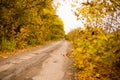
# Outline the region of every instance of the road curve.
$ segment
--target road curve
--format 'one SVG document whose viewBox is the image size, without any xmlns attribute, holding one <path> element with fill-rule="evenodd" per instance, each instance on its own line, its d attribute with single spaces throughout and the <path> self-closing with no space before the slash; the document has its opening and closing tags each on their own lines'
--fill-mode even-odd
<svg viewBox="0 0 120 80">
<path fill-rule="evenodd" d="M 70 50 L 70 45 L 67 41 L 63 40 L 47 45 L 46 45 L 40 48 L 27 52 L 23 53 L 25 54 L 20 54 L 12 56 L 6 59 L 0 59 L 0 80 L 69 80 L 65 78 L 68 76 L 67 71 L 71 62 L 67 57 L 66 55 Z"/>
</svg>

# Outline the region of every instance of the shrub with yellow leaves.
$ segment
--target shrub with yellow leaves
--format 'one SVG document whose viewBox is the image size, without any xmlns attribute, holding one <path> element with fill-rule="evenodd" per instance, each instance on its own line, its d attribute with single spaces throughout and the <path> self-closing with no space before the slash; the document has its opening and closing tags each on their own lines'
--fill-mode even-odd
<svg viewBox="0 0 120 80">
<path fill-rule="evenodd" d="M 106 32 L 99 28 L 92 29 L 88 28 L 85 29 L 80 31 L 80 29 L 79 27 L 77 31 L 77 29 L 72 31 L 68 34 L 68 37 L 68 39 L 72 41 L 72 45 L 73 43 L 75 50 L 70 54 L 75 57 L 71 58 L 74 60 L 74 64 L 76 69 L 77 69 L 78 73 L 78 80 L 99 80 L 97 79 L 104 80 L 109 80 L 113 79 L 117 80 L 120 79 L 120 76 L 118 75 L 120 71 L 120 66 L 119 67 L 120 61 L 120 30 L 115 31 L 110 33 L 106 33 Z M 70 36 L 75 36 L 71 38 Z M 71 33 L 73 32 L 75 33 L 74 34 Z M 73 34 L 72 35 L 69 35 L 69 34 Z M 75 32 L 78 31 L 80 32 Z M 118 69 L 119 71 L 117 71 Z"/>
</svg>

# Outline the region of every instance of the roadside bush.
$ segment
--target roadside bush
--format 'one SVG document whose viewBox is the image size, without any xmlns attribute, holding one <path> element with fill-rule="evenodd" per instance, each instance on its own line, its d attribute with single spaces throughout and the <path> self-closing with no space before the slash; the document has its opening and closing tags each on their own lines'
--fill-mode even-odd
<svg viewBox="0 0 120 80">
<path fill-rule="evenodd" d="M 0 51 L 11 51 L 15 49 L 16 47 L 16 41 L 8 41 L 7 39 L 3 38 L 1 40 Z"/>
<path fill-rule="evenodd" d="M 73 36 L 75 37 L 71 39 L 75 49 L 74 50 L 71 54 L 73 56 L 74 64 L 78 72 L 78 80 L 98 80 L 96 79 L 105 80 L 116 80 L 120 79 L 120 76 L 118 75 L 120 71 L 120 65 L 119 67 L 120 61 L 120 30 L 112 32 L 113 33 L 107 33 L 99 28 L 93 29 L 86 28 L 85 30 L 80 30 L 79 28 L 79 32 L 75 32 L 77 33 L 77 36 Z M 69 33 L 68 36 L 70 34 L 72 33 Z M 70 40 L 70 37 L 69 38 Z"/>
</svg>

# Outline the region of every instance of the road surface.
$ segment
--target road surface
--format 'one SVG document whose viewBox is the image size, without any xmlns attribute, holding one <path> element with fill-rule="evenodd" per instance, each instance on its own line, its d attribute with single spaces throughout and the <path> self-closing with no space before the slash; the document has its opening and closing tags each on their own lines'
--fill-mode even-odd
<svg viewBox="0 0 120 80">
<path fill-rule="evenodd" d="M 71 65 L 71 61 L 69 59 L 66 55 L 70 50 L 70 45 L 67 41 L 63 40 L 61 41 L 60 41 L 47 45 L 44 46 L 28 52 L 26 52 L 23 54 L 19 54 L 11 56 L 8 58 L 4 59 L 0 59 L 0 80 L 71 80 L 67 78 L 69 78 L 69 74 L 68 69 L 69 69 L 69 65 Z"/>
</svg>

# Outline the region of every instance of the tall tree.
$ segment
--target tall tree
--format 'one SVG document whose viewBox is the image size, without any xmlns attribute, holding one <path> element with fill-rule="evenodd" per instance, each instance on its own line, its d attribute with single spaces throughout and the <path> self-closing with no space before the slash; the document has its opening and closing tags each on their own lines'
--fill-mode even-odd
<svg viewBox="0 0 120 80">
<path fill-rule="evenodd" d="M 72 0 L 76 3 L 73 7 L 77 8 L 76 9 L 75 14 L 78 18 L 79 20 L 83 21 L 83 22 L 86 26 L 90 25 L 89 26 L 93 27 L 97 27 L 104 28 L 102 29 L 109 31 L 107 32 L 114 30 L 118 29 L 118 28 L 120 25 L 120 1 L 118 0 L 88 0 L 85 2 L 81 3 L 77 2 L 79 1 L 75 2 L 77 0 Z M 79 4 L 82 6 L 78 7 L 76 6 L 78 3 Z"/>
<path fill-rule="evenodd" d="M 64 36 L 64 33 L 63 24 L 61 20 L 57 15 L 56 17 L 56 12 L 54 8 L 53 7 L 53 0 L 0 0 L 0 50 L 6 49 L 5 50 L 17 48 L 23 48 L 29 45 L 33 45 L 42 44 L 46 41 L 52 40 L 56 39 L 56 37 L 53 37 L 53 35 L 59 36 L 57 38 L 62 38 L 61 36 Z M 58 33 L 56 30 L 57 27 Z M 56 24 L 57 22 L 57 26 Z"/>
</svg>

